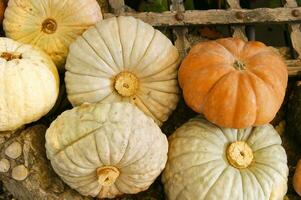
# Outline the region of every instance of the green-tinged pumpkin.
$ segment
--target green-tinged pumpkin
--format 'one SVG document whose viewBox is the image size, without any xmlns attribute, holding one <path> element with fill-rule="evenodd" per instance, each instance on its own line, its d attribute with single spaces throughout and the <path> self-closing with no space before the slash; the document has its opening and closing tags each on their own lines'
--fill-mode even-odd
<svg viewBox="0 0 301 200">
<path fill-rule="evenodd" d="M 72 188 L 76 190 L 83 195 L 87 195 L 102 198 L 113 198 L 122 194 L 134 194 L 146 190 L 154 181 L 159 175 L 166 165 L 168 145 L 167 138 L 161 131 L 152 118 L 147 116 L 135 106 L 130 103 L 120 103 L 108 104 L 83 104 L 79 107 L 74 108 L 61 114 L 51 125 L 46 133 L 46 145 L 47 155 L 56 173 Z"/>
<path fill-rule="evenodd" d="M 287 190 L 287 182 L 288 170 L 286 153 L 284 149 L 281 145 L 281 138 L 271 125 L 266 125 L 242 129 L 237 129 L 221 128 L 209 122 L 201 117 L 197 117 L 186 123 L 175 131 L 169 138 L 169 149 L 167 165 L 163 173 L 162 179 L 168 199 L 171 200 L 274 200 L 282 200 Z"/>
</svg>

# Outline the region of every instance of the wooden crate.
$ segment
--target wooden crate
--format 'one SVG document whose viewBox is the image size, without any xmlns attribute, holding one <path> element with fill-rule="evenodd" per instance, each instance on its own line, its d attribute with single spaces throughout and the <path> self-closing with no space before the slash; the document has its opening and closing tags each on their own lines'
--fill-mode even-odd
<svg viewBox="0 0 301 200">
<path fill-rule="evenodd" d="M 170 0 L 170 11 L 161 13 L 145 12 L 126 12 L 124 0 L 107 0 L 112 13 L 108 12 L 104 13 L 104 18 L 107 18 L 119 15 L 132 16 L 142 20 L 156 27 L 168 27 L 173 28 L 172 32 L 175 44 L 182 56 L 184 56 L 189 50 L 191 46 L 187 39 L 188 29 L 186 27 L 198 25 L 231 25 L 232 29 L 232 36 L 241 38 L 247 40 L 245 32 L 245 25 L 273 23 L 280 24 L 288 24 L 288 28 L 290 33 L 291 46 L 289 47 L 281 48 L 280 53 L 285 54 L 295 51 L 295 59 L 290 59 L 286 60 L 288 67 L 289 76 L 295 76 L 301 73 L 301 7 L 298 7 L 296 0 L 283 0 L 283 7 L 275 8 L 242 9 L 238 0 L 227 0 L 228 9 L 202 10 L 189 10 L 185 11 L 183 0 Z"/>
</svg>

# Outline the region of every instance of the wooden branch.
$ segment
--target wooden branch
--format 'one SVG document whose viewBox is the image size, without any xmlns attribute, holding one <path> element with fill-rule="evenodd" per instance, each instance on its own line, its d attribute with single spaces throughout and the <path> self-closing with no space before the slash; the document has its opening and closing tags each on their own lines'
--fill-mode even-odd
<svg viewBox="0 0 301 200">
<path fill-rule="evenodd" d="M 290 77 L 295 76 L 300 76 L 301 74 L 301 60 L 295 59 L 297 60 L 286 60 L 286 63 L 288 67 L 288 73 Z"/>
<path fill-rule="evenodd" d="M 233 29 L 233 33 L 232 35 L 233 37 L 237 37 L 242 39 L 246 41 L 248 40 L 245 33 L 245 27 L 243 26 L 231 26 L 232 31 Z M 230 9 L 241 9 L 239 0 L 227 0 L 227 3 Z"/>
<path fill-rule="evenodd" d="M 113 13 L 118 14 L 120 14 L 124 12 L 125 10 L 125 5 L 124 0 L 109 0 L 109 4 L 113 12 Z"/>
<path fill-rule="evenodd" d="M 154 26 L 178 26 L 201 25 L 215 25 L 219 24 L 234 25 L 255 24 L 262 23 L 274 23 L 301 22 L 301 14 L 297 16 L 292 13 L 301 12 L 301 7 L 297 8 L 259 8 L 250 10 L 246 9 L 215 10 L 199 10 L 185 11 L 180 19 L 176 16 L 178 12 L 170 11 L 161 13 L 145 12 L 138 13 L 128 12 L 122 14 L 122 15 L 133 16 L 142 20 Z M 106 18 L 112 17 L 115 15 L 110 13 L 105 13 L 104 16 Z"/>
<path fill-rule="evenodd" d="M 16 198 L 22 200 L 40 200 L 44 199 L 51 200 L 90 200 L 93 198 L 83 197 L 75 191 L 71 189 L 61 181 L 61 180 L 52 170 L 50 162 L 46 159 L 45 148 L 45 135 L 46 127 L 41 125 L 37 125 L 24 130 L 19 130 L 13 133 L 8 132 L 4 133 L 0 133 L 0 178 L 7 190 Z"/>
<path fill-rule="evenodd" d="M 294 49 L 297 53 L 298 54 L 298 58 L 301 59 L 301 24 L 291 24 L 289 25 L 290 29 L 290 32 L 291 42 Z M 296 0 L 284 0 L 285 4 L 283 5 L 288 8 L 297 8 L 298 6 Z M 301 16 L 301 12 L 298 10 L 296 9 L 292 11 L 292 15 L 295 16 Z"/>
<path fill-rule="evenodd" d="M 181 58 L 184 58 L 187 54 L 191 46 L 189 42 L 186 37 L 186 36 L 188 33 L 188 28 L 184 27 L 175 27 L 173 30 L 173 34 L 175 37 L 175 42 L 174 42 L 180 54 Z M 183 0 L 171 0 L 171 11 L 173 11 L 177 12 L 176 17 L 177 20 L 182 20 L 183 13 L 185 12 L 185 8 L 183 4 Z"/>
</svg>

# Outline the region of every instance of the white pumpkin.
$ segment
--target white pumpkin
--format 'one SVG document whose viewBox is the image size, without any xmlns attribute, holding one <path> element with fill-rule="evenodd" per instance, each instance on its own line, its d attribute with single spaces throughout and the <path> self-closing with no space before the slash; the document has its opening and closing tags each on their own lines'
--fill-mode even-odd
<svg viewBox="0 0 301 200">
<path fill-rule="evenodd" d="M 88 195 L 101 198 L 111 198 L 124 193 L 134 194 L 147 189 L 154 181 L 164 168 L 166 163 L 168 146 L 167 139 L 160 129 L 150 117 L 148 117 L 136 107 L 128 103 L 122 103 L 100 104 L 82 104 L 81 106 L 65 112 L 54 121 L 46 133 L 46 145 L 47 155 L 56 173 L 72 188 L 84 195 Z"/>
<path fill-rule="evenodd" d="M 162 177 L 166 193 L 169 200 L 271 200 L 282 200 L 287 190 L 287 178 L 288 174 L 287 157 L 284 149 L 281 145 L 281 139 L 275 130 L 271 125 L 266 125 L 244 129 L 238 129 L 220 128 L 200 117 L 198 117 L 188 122 L 174 132 L 169 139 L 169 148 L 168 161 Z"/>
<path fill-rule="evenodd" d="M 164 122 L 175 108 L 178 100 L 177 70 L 179 58 L 178 51 L 167 37 L 151 26 L 135 18 L 122 16 L 103 20 L 99 22 L 93 27 L 88 30 L 71 45 L 66 64 L 66 73 L 65 80 L 69 100 L 75 106 L 79 105 L 84 102 L 129 102 L 136 105 L 145 113 L 150 116 L 160 125 Z"/>
<path fill-rule="evenodd" d="M 76 0 L 78 1 L 70 0 L 10 0 L 6 9 L 3 24 L 6 36 L 21 42 L 28 43 L 39 47 L 49 54 L 57 66 L 62 69 L 66 59 L 69 45 L 90 26 L 95 24 L 98 21 L 102 19 L 102 16 L 100 8 L 96 0 Z"/>
<path fill-rule="evenodd" d="M 54 105 L 58 96 L 59 88 L 59 77 L 56 67 L 50 57 L 40 50 L 31 46 L 20 43 L 7 38 L 0 38 L 0 131 L 14 130 L 25 124 L 30 123 L 39 119 L 49 112 L 49 111 Z"/>
</svg>

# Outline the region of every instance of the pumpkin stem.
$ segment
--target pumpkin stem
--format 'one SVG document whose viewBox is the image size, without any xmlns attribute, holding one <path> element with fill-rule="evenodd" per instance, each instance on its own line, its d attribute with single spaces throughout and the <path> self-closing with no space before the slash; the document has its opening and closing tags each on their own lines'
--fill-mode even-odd
<svg viewBox="0 0 301 200">
<path fill-rule="evenodd" d="M 243 169 L 248 167 L 252 162 L 254 158 L 252 150 L 246 142 L 242 141 L 237 141 L 230 144 L 226 151 L 226 156 L 227 158 L 229 163 L 234 167 L 239 169 Z"/>
<path fill-rule="evenodd" d="M 98 168 L 96 172 L 98 177 L 98 181 L 100 185 L 105 186 L 109 186 L 113 185 L 118 177 L 119 177 L 120 173 L 118 169 L 116 167 L 112 166 L 104 166 L 99 168 Z"/>
<path fill-rule="evenodd" d="M 128 97 L 134 95 L 135 95 L 136 92 L 138 88 L 138 81 L 137 77 L 133 74 L 129 72 L 121 72 L 115 77 L 115 81 L 114 85 L 115 89 L 118 93 L 119 94 L 124 97 Z"/>
<path fill-rule="evenodd" d="M 0 56 L 0 57 L 6 59 L 4 60 L 10 61 L 16 59 L 22 59 L 22 54 L 12 53 L 6 52 L 2 52 Z"/>
<path fill-rule="evenodd" d="M 47 18 L 47 19 L 43 21 L 42 26 L 42 30 L 44 33 L 51 34 L 55 32 L 57 28 L 57 24 L 56 21 L 50 18 Z"/>
<path fill-rule="evenodd" d="M 245 70 L 246 69 L 246 65 L 242 62 L 238 60 L 235 60 L 233 64 L 233 67 L 237 70 Z"/>
</svg>

